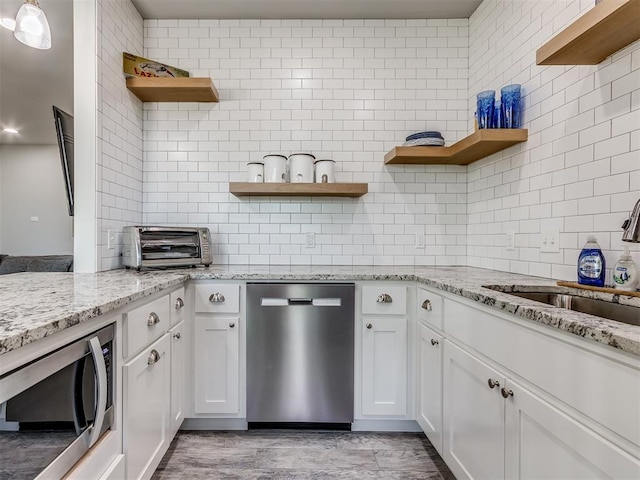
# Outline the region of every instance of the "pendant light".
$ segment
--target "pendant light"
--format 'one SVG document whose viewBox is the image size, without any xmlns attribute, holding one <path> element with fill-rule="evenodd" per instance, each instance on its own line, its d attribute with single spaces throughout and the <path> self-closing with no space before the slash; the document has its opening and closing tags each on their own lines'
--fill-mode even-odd
<svg viewBox="0 0 640 480">
<path fill-rule="evenodd" d="M 40 8 L 37 0 L 25 0 L 25 2 L 20 8 L 17 14 L 14 36 L 17 40 L 26 45 L 38 49 L 47 49 L 51 48 L 51 34 L 49 25 L 45 14 Z"/>
</svg>

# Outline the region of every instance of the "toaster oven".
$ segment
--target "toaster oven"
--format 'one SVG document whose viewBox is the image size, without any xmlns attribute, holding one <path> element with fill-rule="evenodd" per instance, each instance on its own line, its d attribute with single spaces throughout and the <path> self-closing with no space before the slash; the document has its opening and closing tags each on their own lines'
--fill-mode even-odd
<svg viewBox="0 0 640 480">
<path fill-rule="evenodd" d="M 209 266 L 212 262 L 211 241 L 209 229 L 205 227 L 166 227 L 144 226 L 128 226 L 123 228 L 123 266 L 130 268 L 163 268 L 200 265 Z"/>
</svg>

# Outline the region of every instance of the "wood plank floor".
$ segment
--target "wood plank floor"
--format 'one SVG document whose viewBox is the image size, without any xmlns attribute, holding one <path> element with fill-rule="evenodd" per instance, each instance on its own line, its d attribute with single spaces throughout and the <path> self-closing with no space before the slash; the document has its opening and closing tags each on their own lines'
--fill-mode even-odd
<svg viewBox="0 0 640 480">
<path fill-rule="evenodd" d="M 326 432 L 315 431 L 271 430 L 253 430 L 249 431 L 182 431 L 178 433 L 153 476 L 153 480 L 176 479 L 314 479 L 383 479 L 387 480 L 432 479 L 456 480 L 425 436 L 417 433 Z"/>
</svg>

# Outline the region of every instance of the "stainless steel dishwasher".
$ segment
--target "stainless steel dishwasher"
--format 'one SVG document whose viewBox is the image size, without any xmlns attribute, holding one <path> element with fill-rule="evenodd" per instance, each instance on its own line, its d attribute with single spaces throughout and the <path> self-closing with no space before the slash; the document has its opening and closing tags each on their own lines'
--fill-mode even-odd
<svg viewBox="0 0 640 480">
<path fill-rule="evenodd" d="M 319 426 L 349 429 L 353 420 L 354 360 L 354 284 L 318 284 L 248 283 L 247 289 L 247 419 L 250 428 L 282 426 Z"/>
</svg>

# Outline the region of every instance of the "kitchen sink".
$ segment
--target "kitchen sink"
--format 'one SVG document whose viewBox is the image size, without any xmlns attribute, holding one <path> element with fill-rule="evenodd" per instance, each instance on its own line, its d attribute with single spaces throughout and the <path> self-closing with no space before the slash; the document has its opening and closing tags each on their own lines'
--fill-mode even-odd
<svg viewBox="0 0 640 480">
<path fill-rule="evenodd" d="M 632 325 L 640 326 L 640 307 L 615 303 L 604 300 L 590 298 L 540 289 L 537 291 L 516 292 L 510 291 L 505 291 L 504 287 L 494 286 L 489 285 L 484 287 L 511 295 L 539 302 L 557 307 L 564 308 Z"/>
</svg>

